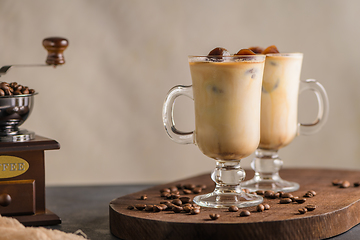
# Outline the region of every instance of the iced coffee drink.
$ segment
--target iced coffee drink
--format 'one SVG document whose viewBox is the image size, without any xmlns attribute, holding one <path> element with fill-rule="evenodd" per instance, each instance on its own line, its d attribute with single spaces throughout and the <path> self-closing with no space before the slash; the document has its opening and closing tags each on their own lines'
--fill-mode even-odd
<svg viewBox="0 0 360 240">
<path fill-rule="evenodd" d="M 206 156 L 216 160 L 216 166 L 211 175 L 212 180 L 217 184 L 213 192 L 195 196 L 192 201 L 200 206 L 218 208 L 227 208 L 231 206 L 245 207 L 258 205 L 263 201 L 262 197 L 242 191 L 240 184 L 245 177 L 245 172 L 240 166 L 240 160 L 248 156 L 257 149 L 260 139 L 260 116 L 262 80 L 265 60 L 265 55 L 258 55 L 247 49 L 240 50 L 237 54 L 231 55 L 225 48 L 215 48 L 206 56 L 189 56 L 189 62 L 192 81 L 192 86 L 179 85 L 172 88 L 167 95 L 163 108 L 163 121 L 165 129 L 171 139 L 177 143 L 186 144 L 195 143 Z M 195 130 L 191 132 L 183 132 L 177 129 L 173 117 L 173 108 L 175 100 L 180 96 L 186 96 L 194 99 L 195 119 Z"/>
<path fill-rule="evenodd" d="M 261 99 L 261 135 L 259 148 L 277 150 L 289 144 L 297 134 L 298 126 L 297 111 L 298 113 L 298 96 L 300 80 L 300 75 L 303 55 L 300 53 L 292 53 L 290 54 L 269 54 L 266 56 Z"/>
<path fill-rule="evenodd" d="M 212 61 L 203 57 L 189 57 L 193 88 L 193 93 L 195 108 L 195 141 L 201 151 L 206 155 L 214 159 L 229 160 L 236 160 L 241 159 L 251 154 L 258 147 L 260 136 L 260 103 L 262 78 L 264 63 L 259 56 L 253 55 L 246 57 L 225 57 Z"/>
</svg>

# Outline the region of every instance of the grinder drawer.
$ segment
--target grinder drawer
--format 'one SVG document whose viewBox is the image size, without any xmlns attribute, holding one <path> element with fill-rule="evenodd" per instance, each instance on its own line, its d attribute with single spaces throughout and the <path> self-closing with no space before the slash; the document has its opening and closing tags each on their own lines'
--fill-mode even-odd
<svg viewBox="0 0 360 240">
<path fill-rule="evenodd" d="M 15 180 L 13 181 L 0 181 L 0 215 L 14 215 L 35 214 L 35 180 Z"/>
</svg>

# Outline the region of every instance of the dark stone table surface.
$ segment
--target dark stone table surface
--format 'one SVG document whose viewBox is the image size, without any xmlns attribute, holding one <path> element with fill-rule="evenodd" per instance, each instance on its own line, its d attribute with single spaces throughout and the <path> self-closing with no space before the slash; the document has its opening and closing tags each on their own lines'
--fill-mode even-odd
<svg viewBox="0 0 360 240">
<path fill-rule="evenodd" d="M 86 234 L 89 239 L 94 240 L 118 240 L 118 238 L 112 235 L 109 228 L 109 205 L 110 201 L 117 198 L 125 195 L 143 190 L 152 186 L 144 184 L 145 185 L 118 185 L 96 186 L 71 186 L 49 187 L 46 188 L 46 208 L 60 216 L 62 222 L 60 225 L 48 226 L 45 228 L 56 229 L 66 232 L 73 233 L 80 230 Z M 332 240 L 349 240 L 360 239 L 360 225 L 357 225 L 348 231 L 340 235 L 330 238 Z"/>
</svg>

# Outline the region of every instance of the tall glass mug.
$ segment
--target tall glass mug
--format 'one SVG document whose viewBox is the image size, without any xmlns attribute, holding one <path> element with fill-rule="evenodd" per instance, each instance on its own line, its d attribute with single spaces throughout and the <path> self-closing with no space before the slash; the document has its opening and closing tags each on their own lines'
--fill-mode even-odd
<svg viewBox="0 0 360 240">
<path fill-rule="evenodd" d="M 215 190 L 208 194 L 196 196 L 192 201 L 201 206 L 219 208 L 234 205 L 240 207 L 257 205 L 263 201 L 262 197 L 243 192 L 240 185 L 245 176 L 245 172 L 240 166 L 240 160 L 254 152 L 258 146 L 260 138 L 260 114 L 261 92 L 265 55 L 237 55 L 233 56 L 189 56 L 189 62 L 192 79 L 192 86 L 175 86 L 169 92 L 163 106 L 163 121 L 166 131 L 171 139 L 178 143 L 185 144 L 196 144 L 203 153 L 216 161 L 216 167 L 210 176 L 216 184 Z M 183 132 L 176 129 L 173 117 L 173 107 L 176 98 L 182 94 L 194 100 L 195 118 L 195 132 Z"/>
<path fill-rule="evenodd" d="M 252 162 L 251 165 L 255 172 L 254 178 L 248 181 L 243 182 L 241 186 L 251 191 L 262 190 L 268 190 L 288 192 L 299 190 L 299 184 L 294 182 L 285 181 L 278 175 L 283 162 L 278 156 L 278 150 L 283 147 L 287 146 L 297 135 L 308 135 L 316 133 L 323 126 L 327 119 L 328 113 L 328 98 L 325 90 L 321 84 L 312 78 L 305 81 L 300 81 L 300 77 L 303 55 L 302 53 L 295 53 L 283 54 L 280 53 L 276 54 L 267 54 L 265 64 L 261 101 L 261 135 L 259 147 L 255 152 L 255 157 Z M 306 90 L 310 90 L 314 92 L 318 101 L 318 114 L 316 120 L 312 123 L 306 124 L 298 123 L 298 93 Z"/>
</svg>

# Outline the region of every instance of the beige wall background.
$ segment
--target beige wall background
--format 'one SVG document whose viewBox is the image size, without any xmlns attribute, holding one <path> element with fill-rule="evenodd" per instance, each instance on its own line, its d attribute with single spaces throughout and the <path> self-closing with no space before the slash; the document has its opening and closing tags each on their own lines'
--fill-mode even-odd
<svg viewBox="0 0 360 240">
<path fill-rule="evenodd" d="M 299 136 L 287 147 L 280 151 L 285 167 L 333 168 L 360 169 L 360 96 L 359 47 L 360 43 L 359 16 L 360 1 L 355 0 L 339 1 L 335 0 L 319 1 L 308 0 L 298 1 L 275 0 L 243 1 L 234 0 L 216 1 L 180 0 L 173 1 L 65 0 L 61 1 L 41 0 L 0 0 L 0 65 L 31 63 L 45 63 L 46 53 L 41 44 L 44 37 L 61 36 L 69 38 L 69 46 L 65 53 L 66 65 L 56 68 L 13 68 L 0 81 L 16 81 L 39 91 L 32 114 L 22 127 L 58 141 L 61 145 L 60 151 L 46 151 L 46 180 L 48 185 L 79 185 L 133 183 L 158 183 L 176 180 L 211 171 L 215 165 L 214 161 L 206 157 L 193 145 L 179 145 L 169 139 L 164 131 L 161 115 L 164 98 L 170 88 L 178 84 L 191 85 L 187 56 L 206 54 L 215 47 L 222 46 L 233 52 L 253 45 L 266 46 L 274 44 L 283 52 L 304 52 L 302 79 L 314 78 L 321 82 L 327 90 L 330 101 L 330 115 L 327 123 L 318 134 L 311 136 Z M 174 111 L 178 128 L 191 131 L 194 127 L 192 100 L 180 99 Z M 316 116 L 315 97 L 310 94 L 300 95 L 299 112 L 300 121 L 311 121 Z M 249 168 L 252 156 L 242 160 L 242 166 Z"/>
</svg>

